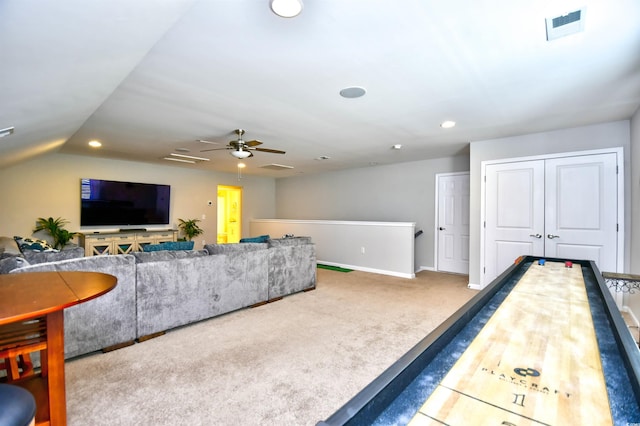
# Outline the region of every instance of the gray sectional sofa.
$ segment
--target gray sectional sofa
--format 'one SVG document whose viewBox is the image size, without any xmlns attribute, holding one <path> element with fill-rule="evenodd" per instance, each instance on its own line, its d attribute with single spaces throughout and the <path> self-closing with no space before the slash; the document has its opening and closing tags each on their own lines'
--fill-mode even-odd
<svg viewBox="0 0 640 426">
<path fill-rule="evenodd" d="M 267 297 L 268 267 L 267 262 L 268 254 L 266 248 L 257 249 L 243 243 L 236 253 L 211 255 L 205 250 L 203 255 L 169 261 L 149 259 L 137 264 L 136 274 L 137 324 L 138 339 L 166 330 L 219 315 L 266 301 Z"/>
<path fill-rule="evenodd" d="M 269 302 L 299 291 L 314 289 L 316 284 L 316 268 L 315 247 L 310 238 L 278 239 L 270 240 L 266 243 L 215 244 L 205 246 L 205 250 L 188 250 L 141 252 L 124 255 L 110 255 L 76 258 L 24 266 L 19 265 L 9 273 L 19 273 L 56 270 L 67 271 L 95 271 L 115 275 L 119 283 L 114 290 L 100 297 L 65 310 L 65 359 L 104 349 L 116 348 L 139 341 L 170 329 L 210 318 L 243 308 Z"/>
</svg>

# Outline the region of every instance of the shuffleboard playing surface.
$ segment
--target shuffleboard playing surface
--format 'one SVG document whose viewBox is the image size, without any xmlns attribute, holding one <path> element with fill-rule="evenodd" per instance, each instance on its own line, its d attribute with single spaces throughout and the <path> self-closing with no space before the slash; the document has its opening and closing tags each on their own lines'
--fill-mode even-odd
<svg viewBox="0 0 640 426">
<path fill-rule="evenodd" d="M 612 419 L 599 350 L 581 268 L 567 268 L 561 262 L 547 262 L 543 267 L 534 262 L 410 422 L 412 426 L 443 424 L 454 425 L 478 424 L 499 425 L 549 425 L 582 424 L 612 425 Z"/>
</svg>

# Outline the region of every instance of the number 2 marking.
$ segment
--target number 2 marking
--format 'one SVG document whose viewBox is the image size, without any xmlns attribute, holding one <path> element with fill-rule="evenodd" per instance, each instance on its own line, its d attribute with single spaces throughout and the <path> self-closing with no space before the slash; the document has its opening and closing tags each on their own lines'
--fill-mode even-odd
<svg viewBox="0 0 640 426">
<path fill-rule="evenodd" d="M 513 404 L 515 404 L 524 407 L 525 394 L 514 394 L 514 399 Z"/>
</svg>

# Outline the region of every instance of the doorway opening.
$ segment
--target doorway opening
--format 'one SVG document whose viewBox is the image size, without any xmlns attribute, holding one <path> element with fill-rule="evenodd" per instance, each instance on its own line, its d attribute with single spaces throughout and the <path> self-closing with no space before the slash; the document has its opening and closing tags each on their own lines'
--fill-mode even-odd
<svg viewBox="0 0 640 426">
<path fill-rule="evenodd" d="M 242 196 L 242 187 L 218 185 L 217 192 L 217 243 L 238 243 L 241 237 L 241 227 L 242 208 L 241 204 Z"/>
</svg>

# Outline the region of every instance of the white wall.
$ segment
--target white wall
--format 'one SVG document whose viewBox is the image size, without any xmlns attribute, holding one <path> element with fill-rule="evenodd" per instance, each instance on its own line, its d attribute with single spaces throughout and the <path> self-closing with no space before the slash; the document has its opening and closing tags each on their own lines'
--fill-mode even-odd
<svg viewBox="0 0 640 426">
<path fill-rule="evenodd" d="M 470 214 L 470 266 L 469 280 L 471 285 L 479 285 L 481 267 L 480 262 L 481 242 L 480 238 L 481 230 L 481 162 L 483 161 L 588 150 L 617 147 L 622 147 L 624 156 L 625 190 L 625 201 L 630 199 L 630 120 L 619 121 L 575 128 L 484 141 L 472 142 L 470 148 L 470 177 L 471 181 Z M 627 227 L 627 232 L 625 236 L 625 270 L 629 269 L 630 235 Z M 629 225 L 631 214 L 630 204 L 628 200 L 625 204 L 625 223 Z"/>
<path fill-rule="evenodd" d="M 631 237 L 630 267 L 628 271 L 633 274 L 640 274 L 640 108 L 631 119 L 631 147 L 630 152 L 631 169 L 630 190 L 631 220 L 628 227 Z M 626 303 L 634 314 L 636 318 L 640 319 L 640 293 L 636 292 L 635 294 L 628 295 Z"/>
<path fill-rule="evenodd" d="M 251 236 L 269 235 L 273 237 L 280 237 L 288 234 L 311 237 L 316 247 L 316 256 L 318 263 L 407 278 L 415 278 L 414 261 L 414 242 L 415 224 L 410 222 L 329 221 L 323 220 L 304 220 L 259 219 L 251 221 Z"/>
<path fill-rule="evenodd" d="M 37 217 L 62 217 L 70 222 L 65 228 L 71 231 L 99 231 L 100 227 L 80 228 L 80 178 L 91 178 L 163 184 L 171 184 L 171 225 L 148 227 L 154 229 L 177 228 L 178 218 L 186 219 L 207 217 L 199 223 L 205 233 L 196 239 L 196 248 L 202 248 L 202 241 L 215 243 L 217 233 L 217 184 L 243 186 L 243 235 L 249 235 L 249 222 L 251 218 L 269 217 L 275 215 L 275 180 L 271 178 L 259 178 L 246 175 L 238 182 L 237 175 L 190 169 L 185 167 L 165 166 L 116 160 L 98 159 L 89 157 L 59 154 L 52 154 L 0 170 L 0 236 L 31 236 Z M 209 199 L 215 203 L 210 207 L 206 204 Z M 112 230 L 116 228 L 110 227 L 101 230 Z"/>
<path fill-rule="evenodd" d="M 469 158 L 464 156 L 446 158 L 339 171 L 314 175 L 277 179 L 276 184 L 277 219 L 304 219 L 388 222 L 416 222 L 416 231 L 422 229 L 425 233 L 415 239 L 415 270 L 434 268 L 435 190 L 435 174 L 440 173 L 469 171 Z"/>
</svg>

